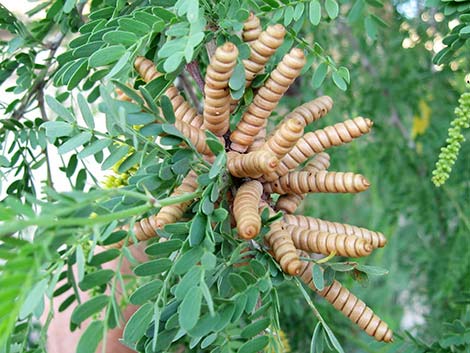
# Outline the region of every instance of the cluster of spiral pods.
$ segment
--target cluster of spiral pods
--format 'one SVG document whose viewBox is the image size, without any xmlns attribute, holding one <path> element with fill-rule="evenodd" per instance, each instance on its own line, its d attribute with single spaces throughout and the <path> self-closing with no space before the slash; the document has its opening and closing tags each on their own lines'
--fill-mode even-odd
<svg viewBox="0 0 470 353">
<path fill-rule="evenodd" d="M 329 171 L 331 157 L 323 151 L 332 147 L 343 145 L 371 131 L 372 121 L 361 116 L 304 134 L 306 127 L 325 116 L 334 107 L 331 97 L 323 96 L 301 105 L 285 116 L 269 134 L 266 130 L 268 119 L 289 87 L 299 75 L 306 61 L 303 50 L 294 48 L 282 58 L 261 87 L 255 90 L 252 102 L 246 107 L 234 129 L 230 131 L 231 113 L 238 108 L 237 101 L 230 96 L 229 82 L 238 58 L 238 49 L 233 43 L 225 43 L 216 50 L 210 61 L 205 78 L 203 116 L 187 102 L 175 86 L 171 86 L 163 93 L 169 98 L 175 113 L 175 126 L 208 161 L 213 155 L 206 141 L 205 128 L 219 137 L 227 152 L 226 172 L 232 182 L 230 196 L 221 196 L 231 211 L 233 235 L 241 239 L 264 242 L 264 249 L 270 253 L 285 273 L 298 277 L 367 333 L 378 340 L 388 342 L 392 341 L 392 332 L 378 316 L 337 281 L 318 292 L 312 281 L 312 261 L 305 261 L 313 254 L 353 257 L 367 256 L 375 249 L 385 246 L 386 240 L 383 234 L 355 226 L 294 214 L 307 193 L 355 193 L 367 190 L 370 185 L 368 180 L 360 174 Z M 254 78 L 264 71 L 266 64 L 283 42 L 287 30 L 280 24 L 269 26 L 263 31 L 259 19 L 251 13 L 243 28 L 242 39 L 250 46 L 250 57 L 244 60 L 246 87 L 250 86 Z M 179 221 L 193 201 L 187 201 L 182 203 L 163 207 L 156 213 L 135 223 L 132 231 L 138 241 L 158 236 L 158 231 L 167 225 Z M 149 82 L 160 75 L 151 61 L 139 56 L 135 62 L 136 70 L 144 81 Z M 198 191 L 197 174 L 191 171 L 173 191 L 172 197 Z M 261 214 L 266 208 L 270 217 L 281 211 L 283 216 L 267 224 L 269 228 L 265 235 L 260 235 L 263 226 Z M 118 92 L 118 98 L 126 99 L 122 92 Z"/>
</svg>

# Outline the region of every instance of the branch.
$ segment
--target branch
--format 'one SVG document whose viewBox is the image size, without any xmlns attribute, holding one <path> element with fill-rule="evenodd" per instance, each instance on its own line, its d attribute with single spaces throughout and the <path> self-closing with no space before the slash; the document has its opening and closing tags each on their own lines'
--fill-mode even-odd
<svg viewBox="0 0 470 353">
<path fill-rule="evenodd" d="M 192 61 L 186 65 L 186 70 L 193 78 L 197 84 L 202 93 L 204 92 L 204 84 L 205 86 L 204 80 L 200 71 L 198 62 L 196 61 Z"/>
</svg>

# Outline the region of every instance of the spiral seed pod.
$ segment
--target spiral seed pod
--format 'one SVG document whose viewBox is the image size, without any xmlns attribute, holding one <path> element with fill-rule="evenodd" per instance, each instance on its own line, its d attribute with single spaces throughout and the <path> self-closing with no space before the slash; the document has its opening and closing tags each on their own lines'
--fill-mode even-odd
<svg viewBox="0 0 470 353">
<path fill-rule="evenodd" d="M 132 102 L 132 99 L 124 93 L 121 89 L 117 88 L 115 90 L 116 95 L 116 99 L 121 100 L 121 101 Z"/>
<path fill-rule="evenodd" d="M 284 227 L 291 236 L 294 244 L 297 249 L 308 251 L 325 255 L 329 255 L 333 252 L 340 256 L 351 257 L 363 257 L 369 255 L 373 249 L 372 245 L 363 239 L 352 235 L 341 234 L 318 231 L 314 231 L 293 225 L 286 225 Z"/>
<path fill-rule="evenodd" d="M 262 32 L 256 40 L 251 43 L 251 53 L 249 58 L 243 61 L 245 68 L 247 87 L 250 86 L 255 76 L 262 72 L 267 62 L 270 58 L 281 45 L 283 42 L 286 31 L 282 25 L 278 24 L 272 26 L 268 26 L 266 30 Z"/>
<path fill-rule="evenodd" d="M 279 123 L 277 128 L 272 132 L 274 133 L 282 124 L 291 119 L 294 118 L 298 119 L 304 123 L 304 127 L 318 120 L 323 117 L 332 109 L 333 105 L 333 100 L 328 96 L 321 96 L 300 106 L 296 108 L 290 113 Z"/>
<path fill-rule="evenodd" d="M 282 221 L 275 221 L 270 226 L 270 231 L 264 236 L 267 243 L 271 248 L 275 259 L 280 265 L 283 271 L 293 276 L 298 275 L 302 264 L 297 253 L 297 251 L 289 234 L 282 226 Z M 271 216 L 275 214 L 271 208 L 265 204 L 261 208 L 268 207 Z"/>
<path fill-rule="evenodd" d="M 286 223 L 315 231 L 319 231 L 331 233 L 354 235 L 365 240 L 373 246 L 373 248 L 385 247 L 387 240 L 383 234 L 379 232 L 375 232 L 364 228 L 336 222 L 332 222 L 316 218 L 299 215 L 289 215 L 284 215 L 284 220 Z"/>
<path fill-rule="evenodd" d="M 242 37 L 244 42 L 248 44 L 250 44 L 256 40 L 257 40 L 260 35 L 262 31 L 262 30 L 259 18 L 252 13 L 251 12 L 248 18 L 245 22 L 243 28 Z"/>
<path fill-rule="evenodd" d="M 276 204 L 276 210 L 282 210 L 289 213 L 294 213 L 301 203 L 305 197 L 305 194 L 288 194 L 280 196 Z M 321 170 L 327 170 L 330 164 L 330 156 L 326 153 L 322 152 L 314 156 L 314 157 L 301 171 L 317 172 Z"/>
<path fill-rule="evenodd" d="M 217 49 L 207 69 L 204 92 L 205 92 L 204 115 L 204 125 L 211 131 L 218 136 L 222 136 L 229 130 L 230 104 L 230 93 L 228 88 L 228 84 L 237 60 L 238 54 L 238 48 L 233 44 L 228 42 Z"/>
<path fill-rule="evenodd" d="M 301 262 L 300 278 L 313 290 L 323 297 L 337 309 L 340 311 L 354 323 L 356 324 L 369 335 L 373 337 L 378 341 L 393 342 L 393 333 L 386 323 L 369 308 L 363 301 L 359 299 L 347 289 L 341 285 L 341 283 L 335 280 L 330 286 L 325 287 L 322 291 L 318 291 L 312 280 L 312 262 Z"/>
<path fill-rule="evenodd" d="M 260 149 L 265 145 L 266 141 L 267 131 L 266 132 L 267 124 L 267 120 L 266 120 L 261 129 L 256 135 L 254 138 L 253 143 L 248 147 L 247 151 L 250 152 L 256 151 Z"/>
<path fill-rule="evenodd" d="M 269 78 L 259 90 L 238 124 L 236 130 L 231 134 L 230 138 L 232 142 L 231 148 L 239 152 L 245 152 L 253 142 L 255 137 L 263 127 L 265 121 L 276 107 L 279 101 L 287 90 L 297 77 L 305 63 L 305 57 L 303 51 L 297 48 L 293 48 L 283 59 L 272 73 Z"/>
<path fill-rule="evenodd" d="M 135 58 L 134 66 L 136 70 L 145 82 L 149 82 L 158 77 L 162 75 L 156 70 L 154 63 L 150 60 L 149 60 L 142 56 L 139 56 Z"/>
<path fill-rule="evenodd" d="M 265 149 L 268 150 L 280 160 L 294 147 L 298 140 L 302 137 L 303 133 L 303 122 L 296 118 L 292 118 L 283 123 L 277 131 L 267 140 L 265 144 L 261 149 Z"/>
<path fill-rule="evenodd" d="M 276 210 L 282 210 L 288 213 L 294 213 L 301 203 L 305 197 L 305 194 L 288 194 L 280 196 L 276 203 Z M 304 171 L 313 172 L 317 172 L 321 170 L 326 170 L 330 165 L 330 158 L 328 154 L 323 152 L 314 156 L 312 160 L 308 162 L 306 166 L 301 170 Z"/>
<path fill-rule="evenodd" d="M 263 189 L 262 184 L 258 181 L 253 180 L 245 183 L 239 188 L 235 197 L 233 205 L 233 211 L 237 226 L 239 236 L 245 239 L 252 239 L 259 233 L 261 226 L 261 218 L 258 213 L 258 209 Z"/>
<path fill-rule="evenodd" d="M 199 153 L 212 156 L 213 154 L 206 142 L 206 136 L 203 130 L 199 129 L 184 122 L 180 120 L 175 120 L 175 127 L 185 136 L 189 139 Z"/>
<path fill-rule="evenodd" d="M 373 124 L 371 120 L 360 117 L 340 123 L 312 132 L 307 133 L 298 141 L 296 145 L 281 161 L 275 173 L 266 176 L 266 180 L 271 181 L 276 179 L 284 175 L 305 161 L 316 153 L 319 153 L 333 146 L 338 146 L 350 142 L 355 138 L 359 137 L 369 132 Z"/>
<path fill-rule="evenodd" d="M 175 118 L 198 128 L 202 126 L 203 122 L 202 118 L 193 107 L 192 108 L 181 95 L 178 90 L 174 85 L 172 85 L 165 91 L 165 95 L 170 99 L 175 115 Z M 145 82 L 149 82 L 161 75 L 156 69 L 152 61 L 142 57 L 137 57 L 134 63 L 134 66 L 136 70 Z"/>
<path fill-rule="evenodd" d="M 320 171 L 315 173 L 302 171 L 300 172 L 291 172 L 275 181 L 263 184 L 265 191 L 269 193 L 288 194 L 296 193 L 300 194 L 316 192 L 337 193 L 355 193 L 365 191 L 370 185 L 367 179 L 363 176 L 359 174 L 338 172 L 334 172 Z"/>
<path fill-rule="evenodd" d="M 159 212 L 156 216 L 152 225 L 156 229 L 160 229 L 169 224 L 174 223 L 180 219 L 183 215 L 186 210 L 192 202 L 192 200 L 188 200 L 179 204 L 170 205 L 162 207 Z M 173 192 L 171 196 L 176 196 L 188 193 L 194 192 L 198 187 L 197 180 L 197 176 L 194 171 L 190 171 L 188 175 L 184 178 L 181 185 L 176 188 Z"/>
<path fill-rule="evenodd" d="M 245 177 L 258 178 L 265 174 L 270 173 L 276 168 L 279 160 L 268 151 L 261 150 L 248 153 L 249 154 L 239 154 L 235 152 L 229 152 L 227 155 L 227 167 L 231 175 L 241 178 Z"/>
</svg>

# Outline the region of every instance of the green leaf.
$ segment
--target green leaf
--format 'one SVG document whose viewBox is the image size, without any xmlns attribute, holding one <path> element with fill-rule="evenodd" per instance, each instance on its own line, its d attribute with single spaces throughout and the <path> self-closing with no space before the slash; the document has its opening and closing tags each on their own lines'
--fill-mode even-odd
<svg viewBox="0 0 470 353">
<path fill-rule="evenodd" d="M 224 170 L 226 163 L 226 154 L 224 153 L 220 153 L 216 158 L 209 172 L 209 179 L 213 179 L 220 174 L 222 170 Z"/>
<path fill-rule="evenodd" d="M 72 113 L 59 102 L 59 101 L 52 97 L 46 94 L 45 99 L 45 100 L 50 109 L 65 120 L 71 123 L 76 121 Z"/>
<path fill-rule="evenodd" d="M 175 116 L 172 104 L 170 100 L 166 95 L 162 95 L 160 99 L 162 108 L 163 114 L 167 122 L 173 124 L 175 121 Z"/>
<path fill-rule="evenodd" d="M 368 16 L 364 19 L 364 23 L 366 31 L 366 32 L 369 37 L 370 38 L 374 40 L 377 38 L 377 27 L 375 21 L 369 16 Z"/>
<path fill-rule="evenodd" d="M 247 339 L 251 338 L 255 336 L 260 332 L 268 328 L 271 322 L 269 318 L 266 318 L 259 320 L 252 323 L 248 325 L 241 331 L 240 336 L 245 339 Z"/>
<path fill-rule="evenodd" d="M 266 347 L 269 342 L 269 338 L 266 336 L 259 336 L 245 343 L 239 348 L 238 353 L 253 353 L 261 351 L 263 351 L 264 347 Z"/>
<path fill-rule="evenodd" d="M 181 52 L 176 52 L 168 57 L 165 61 L 163 65 L 163 68 L 165 72 L 170 73 L 174 72 L 180 65 L 182 62 L 184 54 Z"/>
<path fill-rule="evenodd" d="M 344 79 L 340 76 L 338 72 L 333 72 L 332 77 L 333 81 L 338 88 L 343 91 L 346 91 L 347 87 L 347 85 Z"/>
<path fill-rule="evenodd" d="M 193 219 L 191 223 L 189 234 L 189 242 L 191 247 L 193 247 L 200 244 L 204 238 L 206 230 L 206 226 L 207 220 L 206 216 L 202 215 L 203 214 L 198 213 Z"/>
<path fill-rule="evenodd" d="M 115 31 L 111 31 L 104 34 L 103 39 L 106 43 L 113 45 L 117 45 L 121 44 L 127 47 L 131 46 L 137 42 L 139 38 L 134 34 L 134 33 L 126 31 L 116 30 Z"/>
<path fill-rule="evenodd" d="M 58 148 L 59 155 L 60 154 L 64 154 L 69 152 L 81 146 L 86 143 L 91 139 L 92 135 L 89 131 L 85 131 L 73 137 L 68 140 Z"/>
<path fill-rule="evenodd" d="M 112 140 L 104 139 L 100 140 L 97 140 L 93 142 L 77 154 L 78 158 L 82 159 L 95 154 L 99 152 L 101 152 L 106 148 L 112 143 Z"/>
<path fill-rule="evenodd" d="M 97 348 L 103 337 L 103 321 L 92 321 L 81 336 L 77 346 L 76 353 L 95 353 L 97 350 Z"/>
<path fill-rule="evenodd" d="M 79 286 L 82 291 L 86 291 L 93 288 L 97 286 L 101 286 L 108 283 L 113 277 L 114 275 L 114 271 L 112 270 L 107 269 L 103 269 L 95 272 L 90 273 L 84 276 L 83 281 L 79 282 Z"/>
<path fill-rule="evenodd" d="M 362 14 L 365 6 L 365 4 L 364 0 L 357 0 L 352 7 L 348 15 L 348 21 L 351 23 L 353 23 L 357 21 L 362 18 Z"/>
<path fill-rule="evenodd" d="M 183 254 L 180 259 L 176 262 L 174 272 L 175 270 L 175 274 L 181 274 L 185 273 L 193 266 L 198 262 L 200 261 L 204 253 L 204 250 L 200 247 L 195 247 Z"/>
<path fill-rule="evenodd" d="M 120 251 L 117 249 L 110 249 L 105 251 L 104 251 L 94 255 L 89 263 L 90 265 L 95 266 L 99 266 L 110 261 L 111 261 L 116 258 L 120 255 Z"/>
<path fill-rule="evenodd" d="M 190 290 L 186 295 L 181 304 L 179 308 L 179 321 L 181 328 L 187 331 L 191 330 L 196 324 L 199 320 L 202 300 L 202 294 L 201 289 L 197 286 Z"/>
<path fill-rule="evenodd" d="M 333 270 L 341 272 L 345 272 L 350 271 L 354 269 L 356 264 L 344 263 L 329 263 L 329 265 Z"/>
<path fill-rule="evenodd" d="M 196 287 L 200 283 L 203 278 L 203 269 L 199 266 L 194 266 L 185 274 L 177 286 L 175 292 L 175 297 L 179 300 L 183 300 L 187 293 L 191 288 Z"/>
<path fill-rule="evenodd" d="M 93 68 L 110 64 L 117 61 L 120 57 L 124 55 L 126 51 L 125 47 L 121 45 L 115 45 L 106 47 L 99 50 L 92 54 L 89 59 L 89 66 Z"/>
<path fill-rule="evenodd" d="M 169 240 L 164 242 L 152 244 L 145 249 L 145 253 L 151 256 L 159 256 L 163 255 L 166 256 L 170 254 L 175 251 L 180 249 L 182 245 L 182 241 L 177 239 L 173 239 L 175 240 Z"/>
<path fill-rule="evenodd" d="M 153 317 L 154 305 L 150 303 L 146 303 L 135 312 L 131 317 L 127 323 L 124 330 L 123 334 L 123 338 L 125 342 L 132 346 L 142 337 L 144 336 L 150 323 L 151 323 Z"/>
<path fill-rule="evenodd" d="M 320 23 L 321 17 L 321 6 L 318 0 L 312 0 L 309 4 L 309 19 L 312 25 L 316 26 Z"/>
<path fill-rule="evenodd" d="M 112 167 L 119 161 L 126 156 L 129 150 L 129 146 L 121 146 L 115 150 L 110 151 L 110 155 L 106 158 L 101 166 L 101 170 L 106 170 Z"/>
<path fill-rule="evenodd" d="M 231 77 L 229 81 L 229 86 L 232 90 L 236 91 L 244 87 L 246 82 L 245 75 L 245 70 L 244 66 L 242 62 L 239 62 L 235 67 Z"/>
<path fill-rule="evenodd" d="M 86 100 L 81 93 L 79 93 L 77 99 L 79 108 L 81 112 L 83 118 L 86 124 L 90 129 L 94 129 L 95 126 L 94 121 L 94 117 L 92 113 Z"/>
<path fill-rule="evenodd" d="M 318 322 L 315 327 L 312 337 L 310 347 L 310 353 L 323 353 L 323 342 L 322 327 L 321 322 Z"/>
<path fill-rule="evenodd" d="M 246 281 L 240 275 L 236 273 L 230 273 L 230 274 L 228 278 L 229 282 L 236 292 L 242 292 L 246 289 L 247 285 Z"/>
<path fill-rule="evenodd" d="M 79 325 L 85 320 L 91 316 L 99 312 L 107 305 L 109 301 L 109 297 L 106 295 L 99 295 L 94 297 L 88 301 L 81 304 L 74 309 L 71 316 L 71 320 L 74 324 Z"/>
<path fill-rule="evenodd" d="M 158 99 L 162 94 L 171 84 L 171 82 L 167 80 L 164 76 L 161 76 L 154 79 L 145 85 L 145 88 L 153 99 Z"/>
<path fill-rule="evenodd" d="M 318 264 L 313 264 L 312 269 L 312 277 L 313 283 L 317 289 L 318 291 L 322 291 L 324 288 L 324 281 L 323 272 L 321 268 Z"/>
<path fill-rule="evenodd" d="M 372 275 L 379 276 L 387 275 L 389 272 L 388 270 L 380 267 L 364 265 L 358 264 L 356 267 L 357 270 L 367 273 L 368 275 Z"/>
<path fill-rule="evenodd" d="M 338 15 L 339 11 L 339 7 L 338 3 L 334 0 L 325 0 L 325 7 L 328 15 L 331 19 L 335 19 Z"/>
<path fill-rule="evenodd" d="M 348 85 L 350 82 L 350 75 L 349 70 L 345 67 L 343 66 L 338 69 L 338 73 L 345 81 Z"/>
<path fill-rule="evenodd" d="M 84 277 L 85 269 L 85 258 L 82 246 L 79 244 L 77 247 L 75 254 L 77 269 L 77 275 L 79 283 Z"/>
<path fill-rule="evenodd" d="M 136 267 L 133 272 L 137 276 L 146 276 L 155 275 L 166 271 L 171 268 L 173 262 L 167 258 L 152 260 L 141 264 Z"/>
<path fill-rule="evenodd" d="M 331 343 L 338 353 L 344 353 L 344 351 L 341 345 L 334 334 L 328 326 L 329 325 L 323 324 L 323 328 L 324 328 L 327 335 Z"/>
<path fill-rule="evenodd" d="M 132 304 L 137 305 L 141 305 L 152 299 L 157 296 L 159 292 L 163 285 L 162 281 L 157 279 L 157 280 L 152 281 L 143 285 L 135 290 L 132 294 L 129 299 Z"/>
<path fill-rule="evenodd" d="M 61 137 L 70 136 L 73 130 L 72 126 L 66 122 L 58 121 L 48 121 L 40 126 L 46 129 L 46 136 L 51 139 L 56 139 L 57 137 Z"/>
<path fill-rule="evenodd" d="M 29 293 L 22 305 L 20 310 L 19 317 L 20 319 L 24 319 L 32 313 L 33 313 L 37 306 L 42 302 L 48 283 L 48 279 L 43 279 L 35 285 Z"/>
<path fill-rule="evenodd" d="M 328 71 L 328 67 L 327 63 L 323 62 L 317 67 L 317 68 L 314 73 L 312 80 L 313 88 L 319 88 L 322 84 L 325 79 L 326 75 Z"/>
</svg>

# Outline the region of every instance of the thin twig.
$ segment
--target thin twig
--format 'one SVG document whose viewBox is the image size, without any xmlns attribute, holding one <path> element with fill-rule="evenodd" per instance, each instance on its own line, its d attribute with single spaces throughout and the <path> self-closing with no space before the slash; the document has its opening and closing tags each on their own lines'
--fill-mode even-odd
<svg viewBox="0 0 470 353">
<path fill-rule="evenodd" d="M 196 61 L 192 61 L 185 66 L 186 70 L 193 78 L 197 84 L 202 93 L 204 92 L 204 84 L 205 86 L 204 80 L 200 71 L 198 62 Z"/>
</svg>

